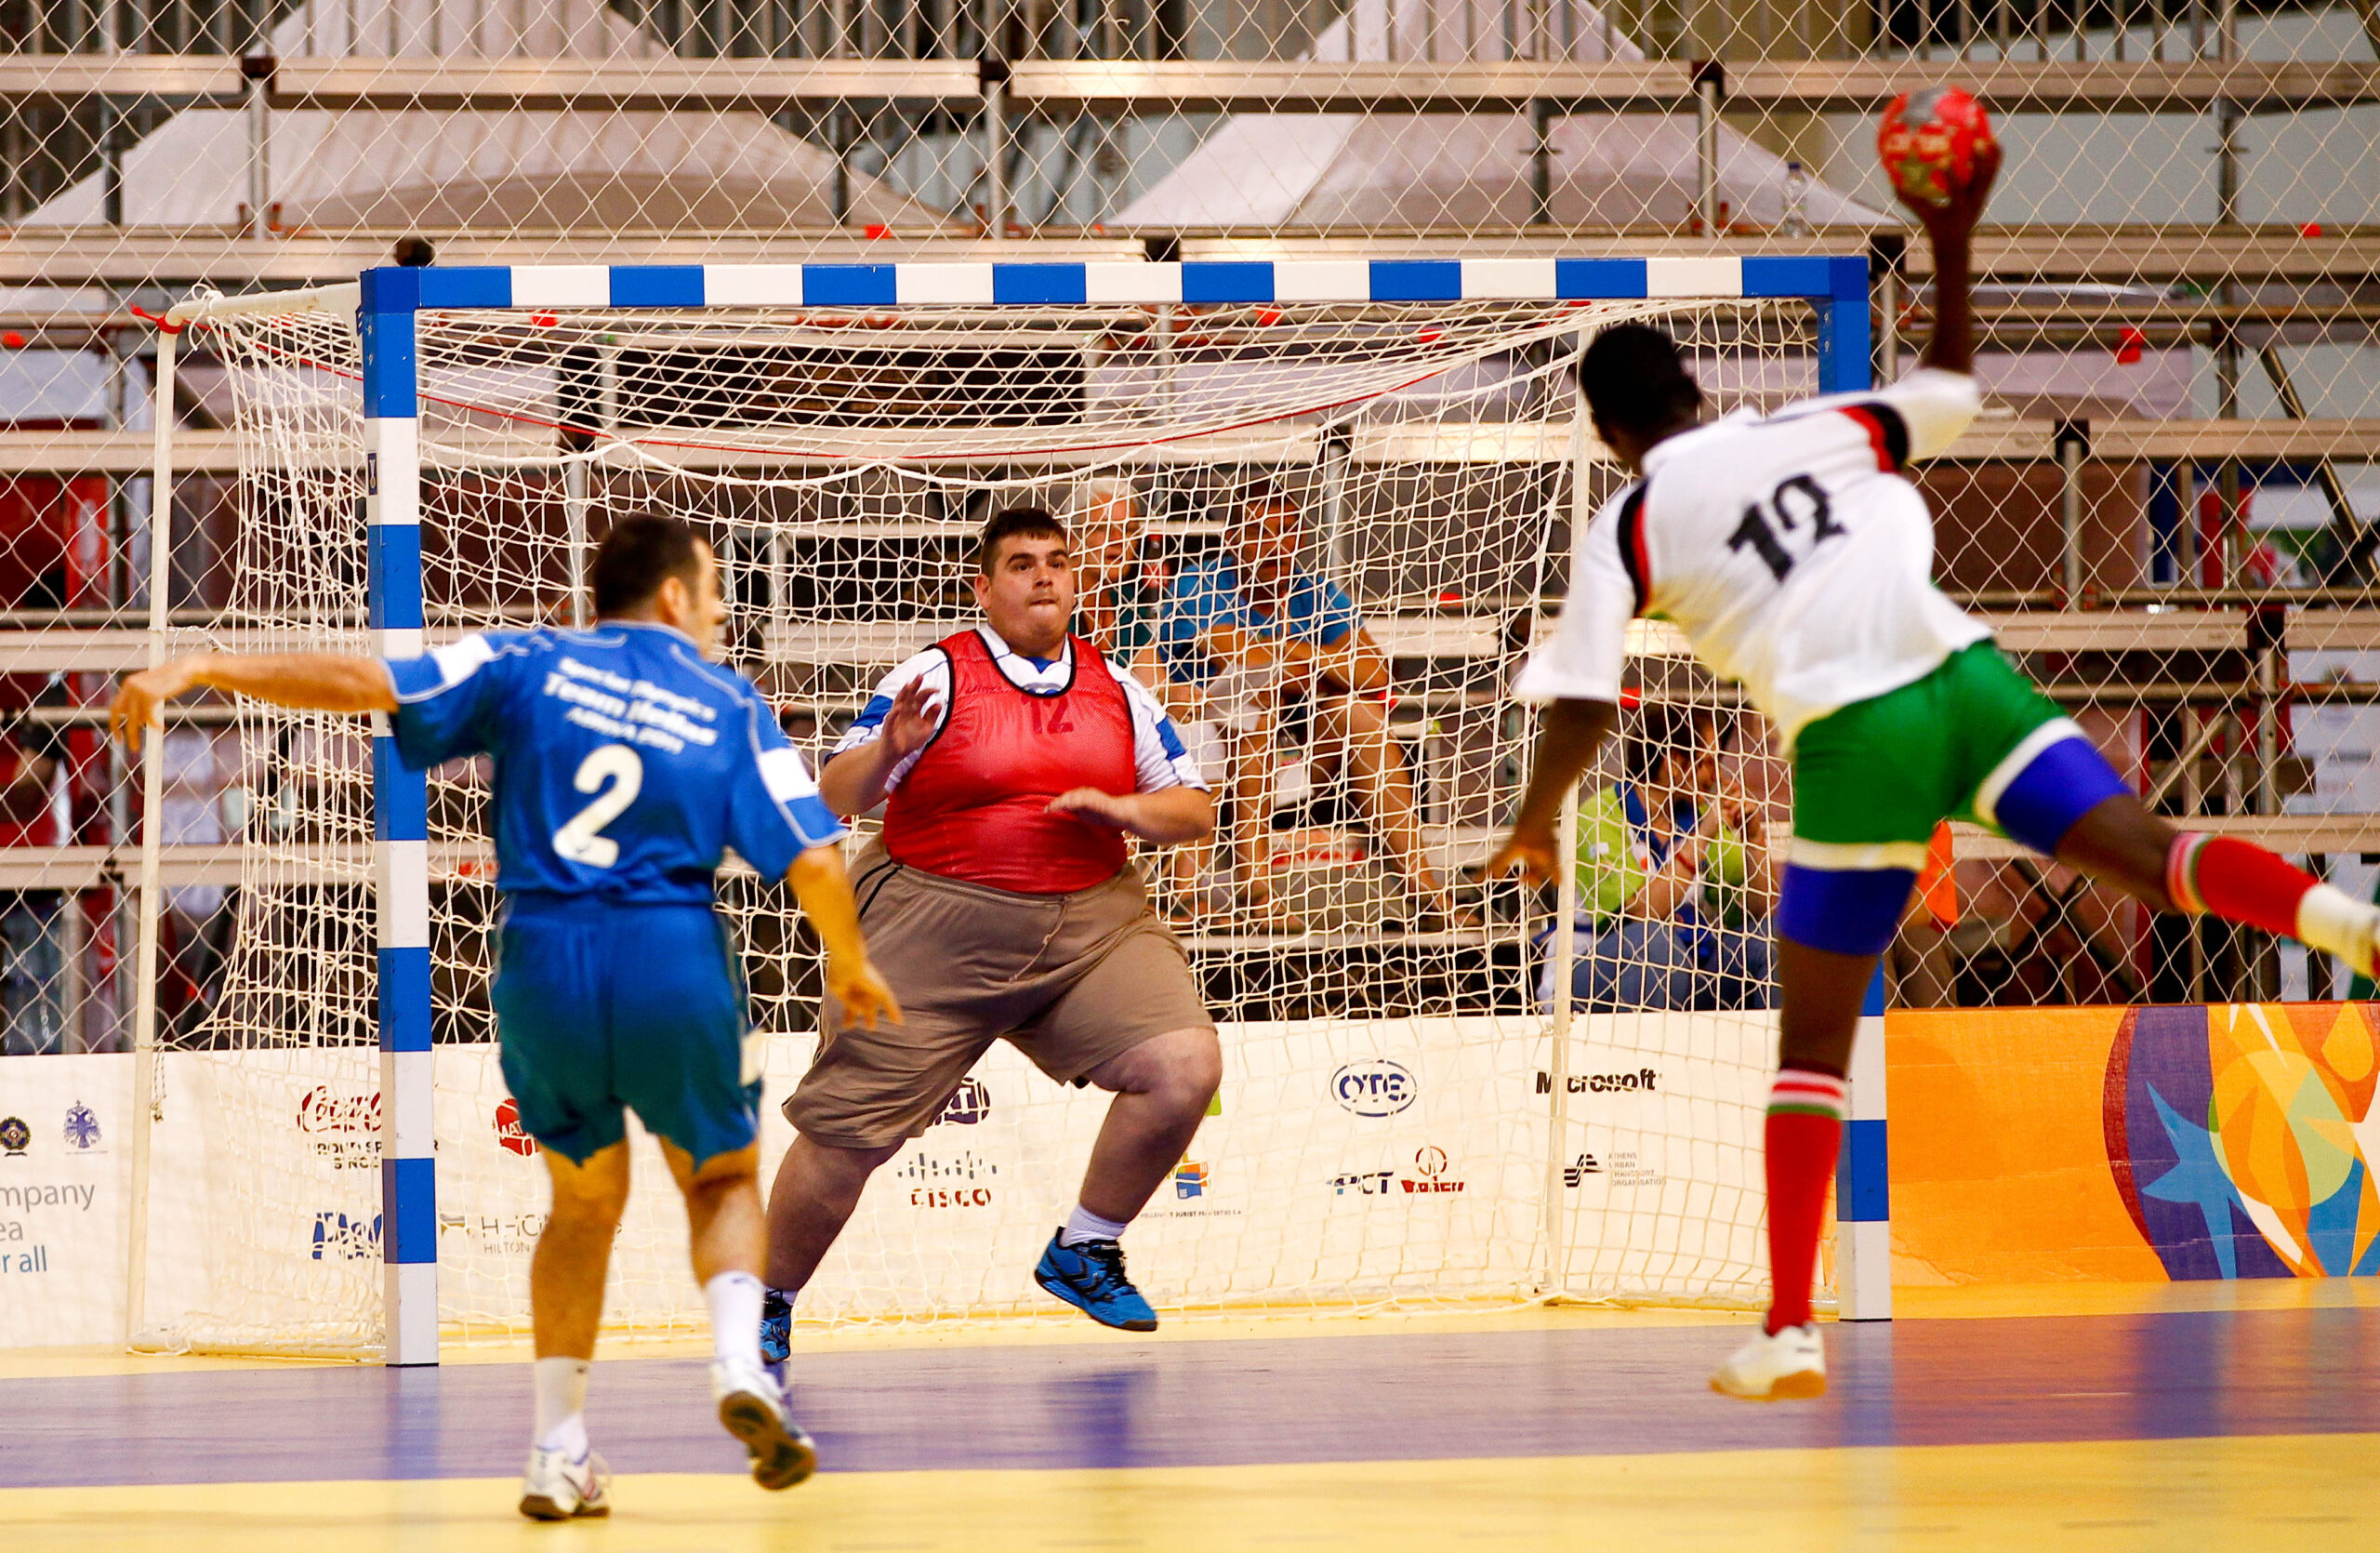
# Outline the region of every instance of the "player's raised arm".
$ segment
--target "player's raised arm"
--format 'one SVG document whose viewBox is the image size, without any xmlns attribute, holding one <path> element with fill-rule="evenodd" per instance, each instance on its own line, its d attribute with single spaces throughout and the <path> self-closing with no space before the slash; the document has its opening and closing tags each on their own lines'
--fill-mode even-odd
<svg viewBox="0 0 2380 1553">
<path fill-rule="evenodd" d="M 400 703 L 387 667 L 379 659 L 327 654 L 263 655 L 247 657 L 218 653 L 190 655 L 126 677 L 111 706 L 111 730 L 137 753 L 145 729 L 162 725 L 162 706 L 197 687 L 224 690 L 287 707 L 344 712 L 393 711 Z"/>
<path fill-rule="evenodd" d="M 1924 365 L 1942 371 L 1971 375 L 1974 362 L 1971 302 L 1972 239 L 1999 166 L 2001 153 L 1996 141 L 1987 139 L 1977 147 L 1972 179 L 1955 188 L 1945 201 L 1936 203 L 1902 193 L 1901 198 L 1926 229 L 1934 263 L 1934 327 L 1922 359 Z"/>
<path fill-rule="evenodd" d="M 836 814 L 846 816 L 866 813 L 883 801 L 897 768 L 929 743 L 939 726 L 945 699 L 921 676 L 911 679 L 892 696 L 876 736 L 831 755 L 819 773 L 818 793 Z"/>
</svg>

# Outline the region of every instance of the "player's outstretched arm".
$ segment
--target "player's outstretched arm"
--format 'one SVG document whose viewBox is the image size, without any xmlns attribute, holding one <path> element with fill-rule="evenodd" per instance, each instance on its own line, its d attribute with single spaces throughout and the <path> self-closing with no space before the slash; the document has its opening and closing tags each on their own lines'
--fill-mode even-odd
<svg viewBox="0 0 2380 1553">
<path fill-rule="evenodd" d="M 1047 805 L 1048 813 L 1069 814 L 1085 822 L 1124 830 L 1160 847 L 1204 840 L 1214 832 L 1214 813 L 1211 796 L 1197 788 L 1181 786 L 1126 795 L 1110 794 L 1092 787 L 1078 788 L 1058 796 Z"/>
<path fill-rule="evenodd" d="M 137 752 L 146 728 L 162 726 L 162 706 L 194 688 L 222 689 L 286 707 L 343 712 L 393 711 L 399 703 L 389 671 L 378 659 L 325 654 L 242 656 L 210 653 L 187 656 L 126 678 L 111 707 L 111 730 Z"/>
<path fill-rule="evenodd" d="M 825 990 L 840 1003 L 847 1021 L 874 1030 L 884 1020 L 901 1024 L 903 1017 L 897 1001 L 868 956 L 848 876 L 839 845 L 831 843 L 802 850 L 788 869 L 787 879 L 800 907 L 819 936 L 826 952 Z"/>
<path fill-rule="evenodd" d="M 1974 358 L 1971 305 L 1972 238 L 2000 166 L 2001 150 L 1995 141 L 1978 148 L 1971 178 L 1954 191 L 1949 202 L 1937 206 L 1902 195 L 1903 203 L 1916 214 L 1926 230 L 1934 261 L 1934 328 L 1922 360 L 1924 365 L 1948 372 L 1972 374 Z"/>
<path fill-rule="evenodd" d="M 1564 801 L 1597 756 L 1617 718 L 1617 708 L 1607 700 L 1559 699 L 1549 704 L 1543 714 L 1531 776 L 1509 836 L 1487 865 L 1487 876 L 1495 879 L 1517 869 L 1528 883 L 1540 885 L 1554 878 L 1560 864 L 1554 829 Z"/>
</svg>

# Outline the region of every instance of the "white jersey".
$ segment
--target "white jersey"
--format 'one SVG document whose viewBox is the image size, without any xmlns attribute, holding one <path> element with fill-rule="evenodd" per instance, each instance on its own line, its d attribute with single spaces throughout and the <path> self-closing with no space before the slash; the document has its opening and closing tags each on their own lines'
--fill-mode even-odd
<svg viewBox="0 0 2380 1553">
<path fill-rule="evenodd" d="M 1673 621 L 1716 674 L 1739 681 L 1790 750 L 1803 726 L 1840 708 L 1922 679 L 1955 651 L 1991 634 L 1933 586 L 1933 524 L 1922 496 L 1897 471 L 1908 461 L 1943 451 L 1981 408 L 1972 377 L 1924 368 L 1888 389 L 1802 401 L 1765 418 L 1742 411 L 1659 443 L 1645 458 L 1645 473 L 1599 511 L 1576 548 L 1569 593 L 1552 637 L 1533 653 L 1514 690 L 1527 700 L 1620 698 L 1627 621 L 1639 614 Z"/>
</svg>

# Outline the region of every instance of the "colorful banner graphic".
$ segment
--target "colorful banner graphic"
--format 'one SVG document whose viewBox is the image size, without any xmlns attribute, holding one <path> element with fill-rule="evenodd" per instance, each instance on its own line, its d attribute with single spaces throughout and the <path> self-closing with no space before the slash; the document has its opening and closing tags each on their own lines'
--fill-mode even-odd
<svg viewBox="0 0 2380 1553">
<path fill-rule="evenodd" d="M 2089 1281 L 2139 1281 L 2361 1275 L 2380 1272 L 2380 1200 L 2369 1161 L 2380 1148 L 2374 1013 L 2364 1004 L 2318 1004 L 1909 1012 L 1887 1018 L 1896 1282 L 1910 1284 Z"/>
</svg>

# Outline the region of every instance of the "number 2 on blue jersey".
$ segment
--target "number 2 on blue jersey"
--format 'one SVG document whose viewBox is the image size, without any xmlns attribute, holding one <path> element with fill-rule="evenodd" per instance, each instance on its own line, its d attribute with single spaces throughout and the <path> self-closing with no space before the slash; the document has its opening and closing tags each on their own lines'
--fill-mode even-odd
<svg viewBox="0 0 2380 1553">
<path fill-rule="evenodd" d="M 630 747 L 617 743 L 602 746 L 588 754 L 577 767 L 573 785 L 578 792 L 597 794 L 592 801 L 552 834 L 552 848 L 561 857 L 599 869 L 609 869 L 618 861 L 619 843 L 599 833 L 634 802 L 643 783 L 642 761 Z"/>
</svg>

